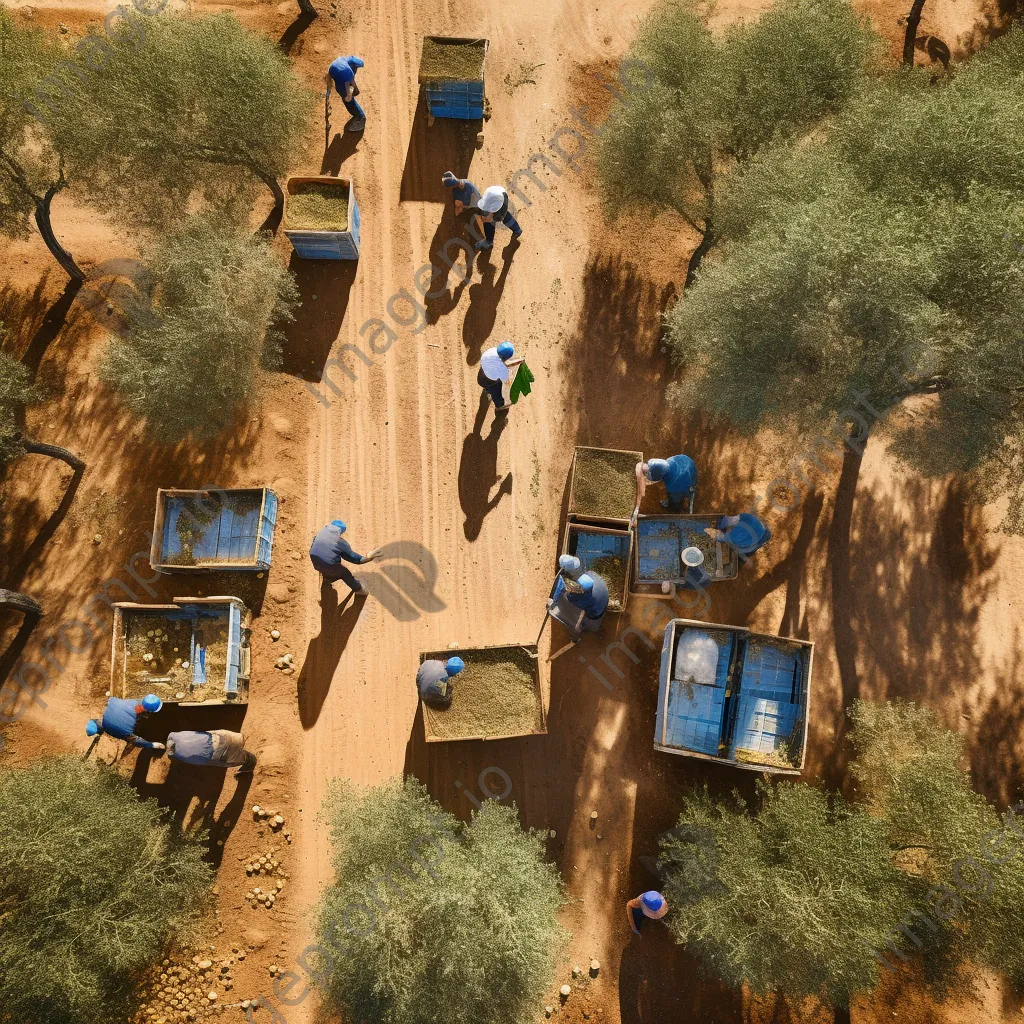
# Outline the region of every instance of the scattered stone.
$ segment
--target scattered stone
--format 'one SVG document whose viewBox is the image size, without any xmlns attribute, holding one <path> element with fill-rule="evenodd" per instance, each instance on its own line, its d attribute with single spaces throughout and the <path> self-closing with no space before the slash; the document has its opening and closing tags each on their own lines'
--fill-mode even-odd
<svg viewBox="0 0 1024 1024">
<path fill-rule="evenodd" d="M 597 977 L 600 971 L 600 964 L 598 960 L 592 959 L 589 966 L 589 972 L 591 977 Z"/>
<path fill-rule="evenodd" d="M 572 968 L 572 977 L 577 978 L 581 977 L 582 973 L 582 968 L 577 965 Z"/>
<path fill-rule="evenodd" d="M 102 541 L 102 536 L 98 533 L 93 536 L 92 541 L 93 545 L 99 545 Z"/>
<path fill-rule="evenodd" d="M 560 996 L 563 1002 L 567 1000 L 570 995 L 572 990 L 570 985 L 564 983 L 561 987 L 559 991 Z"/>
<path fill-rule="evenodd" d="M 275 641 L 279 640 L 281 635 L 280 631 L 276 629 L 270 630 L 271 639 Z"/>
<path fill-rule="evenodd" d="M 554 1012 L 554 1008 L 550 1005 L 546 1005 L 545 1008 L 545 1016 L 550 1018 Z"/>
</svg>

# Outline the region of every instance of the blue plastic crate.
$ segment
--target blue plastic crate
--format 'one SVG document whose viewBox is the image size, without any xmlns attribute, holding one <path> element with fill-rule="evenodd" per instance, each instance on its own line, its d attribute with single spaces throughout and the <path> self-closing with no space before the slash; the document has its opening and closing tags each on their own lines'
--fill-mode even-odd
<svg viewBox="0 0 1024 1024">
<path fill-rule="evenodd" d="M 285 223 L 288 219 L 288 199 L 297 185 L 310 182 L 330 184 L 348 190 L 348 217 L 349 225 L 347 231 L 316 231 L 285 227 L 285 233 L 299 258 L 307 259 L 340 260 L 344 259 L 355 260 L 359 258 L 360 238 L 360 212 L 354 192 L 354 185 L 349 179 L 337 178 L 330 176 L 302 176 L 289 178 L 286 187 Z"/>
<path fill-rule="evenodd" d="M 424 81 L 424 92 L 428 111 L 433 118 L 440 118 L 471 120 L 479 120 L 483 118 L 485 93 L 484 84 L 484 70 L 481 70 L 481 78 L 477 80 Z M 454 37 L 428 36 L 427 39 L 450 44 L 483 44 L 483 65 L 485 69 L 487 50 L 490 43 L 486 40 Z"/>
</svg>

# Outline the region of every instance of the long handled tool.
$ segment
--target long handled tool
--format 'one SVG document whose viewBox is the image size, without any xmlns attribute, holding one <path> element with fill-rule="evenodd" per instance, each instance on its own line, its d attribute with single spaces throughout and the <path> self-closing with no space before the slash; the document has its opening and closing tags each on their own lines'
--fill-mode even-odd
<svg viewBox="0 0 1024 1024">
<path fill-rule="evenodd" d="M 325 154 L 330 146 L 331 129 L 330 116 L 330 96 L 331 88 L 329 84 L 325 93 Z"/>
</svg>

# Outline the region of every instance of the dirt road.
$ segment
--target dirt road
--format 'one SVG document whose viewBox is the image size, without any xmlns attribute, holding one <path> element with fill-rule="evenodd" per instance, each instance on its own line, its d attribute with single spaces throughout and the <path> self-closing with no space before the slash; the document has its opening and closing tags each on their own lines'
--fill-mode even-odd
<svg viewBox="0 0 1024 1024">
<path fill-rule="evenodd" d="M 548 847 L 567 880 L 572 947 L 557 989 L 573 964 L 599 959 L 601 976 L 573 997 L 558 1019 L 624 1022 L 768 1020 L 777 1010 L 700 980 L 694 964 L 660 932 L 629 942 L 623 902 L 653 882 L 639 858 L 655 853 L 657 834 L 674 822 L 680 792 L 704 780 L 720 790 L 752 781 L 652 753 L 660 606 L 643 600 L 552 665 L 548 735 L 493 743 L 424 744 L 413 681 L 420 650 L 535 640 L 559 547 L 568 468 L 574 443 L 693 455 L 702 471 L 698 509 L 727 512 L 748 508 L 794 454 L 766 437 L 758 445 L 672 413 L 661 398 L 670 369 L 660 344 L 659 317 L 675 296 L 692 240 L 669 218 L 605 225 L 585 159 L 622 56 L 647 5 L 471 2 L 453 9 L 372 1 L 325 15 L 299 33 L 293 4 L 236 6 L 243 21 L 284 41 L 311 88 L 339 51 L 364 57 L 359 82 L 369 118 L 365 137 L 335 135 L 323 157 L 323 123 L 315 119 L 293 170 L 351 176 L 362 213 L 362 256 L 356 266 L 292 262 L 304 303 L 287 339 L 285 367 L 253 415 L 214 445 L 159 452 L 146 442 L 95 376 L 106 303 L 80 297 L 40 368 L 55 397 L 29 417 L 38 435 L 75 446 L 90 462 L 72 513 L 17 583 L 43 600 L 48 616 L 28 656 L 102 584 L 132 553 L 143 549 L 157 485 L 270 483 L 283 498 L 273 569 L 248 598 L 257 612 L 253 700 L 243 724 L 262 757 L 252 793 L 143 765 L 136 781 L 185 816 L 214 825 L 224 842 L 220 910 L 227 934 L 255 946 L 235 991 L 270 993 L 266 964 L 292 961 L 312 935 L 307 913 L 330 878 L 327 843 L 314 817 L 332 777 L 372 783 L 411 771 L 450 810 L 465 817 L 488 794 L 516 802 L 525 825 L 553 831 Z M 774 516 L 772 545 L 738 582 L 715 590 L 708 618 L 793 632 L 818 643 L 808 778 L 842 770 L 835 742 L 845 698 L 913 696 L 932 705 L 969 737 L 978 782 L 992 798 L 1009 798 L 1021 784 L 1018 608 L 1022 543 L 988 533 L 998 510 L 971 508 L 948 482 L 925 484 L 900 472 L 873 440 L 853 493 L 849 584 L 834 604 L 830 558 L 839 458 L 791 510 Z M 428 33 L 489 37 L 488 92 L 492 107 L 482 148 L 452 125 L 427 125 L 416 82 L 419 39 Z M 81 745 L 80 726 L 106 688 L 106 637 L 66 661 L 46 700 L 18 723 L 12 744 L 18 757 Z M 461 285 L 466 262 L 439 177 L 449 169 L 483 187 L 505 182 L 521 167 L 537 174 L 522 180 L 522 245 L 506 252 L 507 232 Z M 295 830 L 288 895 L 269 919 L 243 905 L 240 862 L 263 839 L 243 808 L 255 800 L 281 807 Z M 37 238 L 6 254 L 0 319 L 18 325 L 12 344 L 24 353 L 61 289 Z M 342 587 L 322 592 L 304 557 L 312 533 L 335 516 L 345 519 L 356 551 L 384 547 L 385 556 L 359 573 L 371 597 L 353 601 Z M 508 337 L 527 358 L 538 383 L 502 427 L 479 401 L 476 373 L 481 350 Z M 133 242 L 62 199 L 55 215 L 59 231 L 113 298 L 124 283 L 103 261 L 134 252 Z M 4 518 L 7 572 L 17 569 L 21 524 L 41 522 L 54 503 L 56 473 L 25 462 L 9 478 Z M 858 1011 L 858 1020 L 989 1020 L 998 1017 L 996 990 L 985 990 L 986 1004 L 933 1008 L 895 986 Z M 80 27 L 113 4 L 36 5 L 36 23 Z M 949 0 L 928 9 L 947 39 L 969 31 L 974 19 Z M 872 2 L 869 12 L 894 42 L 900 36 L 893 7 Z M 419 269 L 430 262 L 446 270 L 425 302 Z M 836 654 L 834 607 L 858 639 Z M 281 1011 L 289 1022 L 314 1019 L 315 997 Z M 286 648 L 296 655 L 296 675 L 275 671 L 272 659 Z M 718 11 L 722 20 L 757 10 L 755 3 L 726 3 Z M 606 650 L 627 625 L 637 626 L 625 649 Z M 159 579 L 152 593 L 168 596 L 182 587 Z"/>
</svg>

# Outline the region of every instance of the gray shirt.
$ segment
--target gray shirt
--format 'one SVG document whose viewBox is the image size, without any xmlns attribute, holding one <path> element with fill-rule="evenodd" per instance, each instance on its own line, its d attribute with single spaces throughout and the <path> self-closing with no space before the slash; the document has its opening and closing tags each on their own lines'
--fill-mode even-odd
<svg viewBox="0 0 1024 1024">
<path fill-rule="evenodd" d="M 417 688 L 420 698 L 432 705 L 446 706 L 451 703 L 453 686 L 449 677 L 445 663 L 439 660 L 426 660 L 418 669 L 416 679 Z"/>
</svg>

